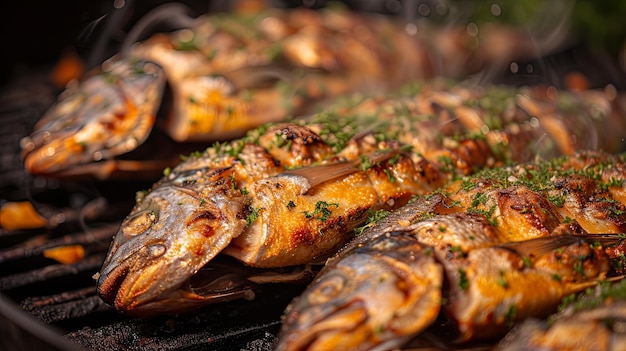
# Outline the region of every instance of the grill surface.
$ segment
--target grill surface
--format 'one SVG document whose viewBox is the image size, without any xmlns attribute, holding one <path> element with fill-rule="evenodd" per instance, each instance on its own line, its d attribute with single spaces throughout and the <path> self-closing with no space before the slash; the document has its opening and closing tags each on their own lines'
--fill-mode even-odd
<svg viewBox="0 0 626 351">
<path fill-rule="evenodd" d="M 0 188 L 2 192 L 2 202 L 30 200 L 43 212 L 52 218 L 65 218 L 63 222 L 53 228 L 0 232 L 0 349 L 22 350 L 75 349 L 110 350 L 116 349 L 135 350 L 269 350 L 279 325 L 280 315 L 293 296 L 297 295 L 304 286 L 271 286 L 258 293 L 255 301 L 238 301 L 211 306 L 191 315 L 147 319 L 137 319 L 123 316 L 114 311 L 97 296 L 92 276 L 101 267 L 112 236 L 117 231 L 120 220 L 131 210 L 135 191 L 147 188 L 149 184 L 125 183 L 107 184 L 85 183 L 68 183 L 32 177 L 24 173 L 19 154 L 19 139 L 30 132 L 32 126 L 53 100 L 56 90 L 45 82 L 49 68 L 45 67 L 38 71 L 20 75 L 0 92 L 0 119 L 4 124 L 0 137 Z M 42 256 L 47 249 L 68 245 L 81 245 L 85 250 L 85 258 L 73 264 L 62 264 Z M 100 208 L 107 208 L 106 215 L 98 214 Z M 113 194 L 105 199 L 101 194 Z"/>
</svg>

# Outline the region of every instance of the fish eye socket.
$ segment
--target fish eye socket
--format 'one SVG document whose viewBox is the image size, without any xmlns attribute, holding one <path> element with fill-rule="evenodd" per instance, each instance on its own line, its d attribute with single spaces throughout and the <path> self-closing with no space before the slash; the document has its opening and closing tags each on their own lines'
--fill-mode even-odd
<svg viewBox="0 0 626 351">
<path fill-rule="evenodd" d="M 158 214 L 154 211 L 142 211 L 135 215 L 130 217 L 125 220 L 122 226 L 122 230 L 123 234 L 129 236 L 133 236 L 138 235 L 147 231 L 158 219 Z"/>
<path fill-rule="evenodd" d="M 346 280 L 344 277 L 337 275 L 333 275 L 325 278 L 310 294 L 308 298 L 311 304 L 322 304 L 327 302 L 339 295 L 345 286 Z"/>
</svg>

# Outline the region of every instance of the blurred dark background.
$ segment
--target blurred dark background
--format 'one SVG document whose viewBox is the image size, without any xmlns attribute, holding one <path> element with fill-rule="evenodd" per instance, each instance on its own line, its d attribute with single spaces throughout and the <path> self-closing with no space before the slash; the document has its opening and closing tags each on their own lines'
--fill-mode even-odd
<svg viewBox="0 0 626 351">
<path fill-rule="evenodd" d="M 624 46 L 626 38 L 626 1 L 564 0 L 545 1 L 537 0 L 512 1 L 420 0 L 347 0 L 344 4 L 356 10 L 393 14 L 403 20 L 423 18 L 444 24 L 452 24 L 491 21 L 504 22 L 549 33 L 567 17 L 568 44 L 562 50 L 567 52 L 562 55 L 568 65 L 580 65 L 581 69 L 590 69 L 590 75 L 603 75 L 604 80 L 611 78 L 617 80 L 624 70 Z M 4 81 L 36 66 L 55 64 L 67 50 L 73 50 L 91 67 L 111 55 L 133 23 L 151 9 L 169 1 L 165 0 L 97 0 L 93 1 L 71 0 L 29 0 L 23 1 L 1 1 L 0 6 L 0 29 L 2 44 L 2 53 L 0 57 L 0 76 Z M 228 10 L 242 1 L 178 0 L 187 5 L 194 16 L 210 11 Z M 266 1 L 271 6 L 287 7 L 300 6 L 319 7 L 326 6 L 332 2 L 320 0 L 302 0 Z M 553 58 L 542 58 L 544 65 L 560 66 L 559 62 L 550 62 Z"/>
<path fill-rule="evenodd" d="M 5 81 L 33 66 L 54 64 L 66 50 L 74 50 L 85 60 L 92 58 L 92 52 L 99 40 L 103 40 L 103 32 L 108 22 L 113 18 L 117 23 L 116 29 L 108 34 L 108 50 L 123 39 L 123 36 L 131 25 L 152 8 L 169 1 L 163 0 L 135 1 L 126 3 L 121 9 L 117 9 L 115 0 L 96 0 L 92 1 L 74 0 L 58 0 L 54 1 L 38 0 L 28 1 L 0 1 L 0 30 L 3 48 L 0 57 L 0 74 Z M 208 10 L 208 1 L 179 1 L 188 5 L 199 13 Z M 110 54 L 110 50 L 102 54 Z M 97 57 L 101 60 L 107 57 Z"/>
</svg>

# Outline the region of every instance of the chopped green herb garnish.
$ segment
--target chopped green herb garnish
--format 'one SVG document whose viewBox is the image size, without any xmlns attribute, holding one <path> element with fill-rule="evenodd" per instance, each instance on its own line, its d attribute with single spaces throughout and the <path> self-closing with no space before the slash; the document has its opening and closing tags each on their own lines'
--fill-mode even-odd
<svg viewBox="0 0 626 351">
<path fill-rule="evenodd" d="M 355 229 L 356 235 L 360 235 L 367 229 L 374 226 L 375 223 L 389 215 L 390 213 L 389 211 L 381 209 L 376 211 L 368 210 L 368 218 L 365 225 L 361 227 Z"/>
<path fill-rule="evenodd" d="M 498 279 L 497 278 L 496 283 L 506 289 L 510 286 L 504 277 L 504 272 L 502 271 L 499 272 L 500 275 Z"/>
<path fill-rule="evenodd" d="M 396 182 L 396 178 L 391 171 L 387 169 L 383 169 L 383 171 L 386 175 L 388 179 L 392 184 Z"/>
<path fill-rule="evenodd" d="M 517 307 L 514 305 L 510 305 L 505 314 L 504 317 L 506 324 L 510 326 L 515 320 L 517 316 Z"/>
<path fill-rule="evenodd" d="M 463 290 L 467 290 L 469 287 L 469 281 L 467 277 L 466 271 L 461 268 L 458 269 L 459 279 L 459 287 Z"/>
<path fill-rule="evenodd" d="M 371 161 L 368 156 L 365 155 L 361 155 L 360 158 L 360 168 L 362 171 L 366 171 L 372 167 L 372 165 Z"/>
<path fill-rule="evenodd" d="M 584 278 L 585 274 L 583 264 L 583 262 L 581 261 L 576 261 L 574 264 L 573 268 L 575 272 L 583 276 Z"/>
<path fill-rule="evenodd" d="M 135 199 L 137 203 L 141 202 L 145 197 L 148 193 L 148 190 L 140 190 L 142 191 L 137 191 L 135 195 Z"/>
<path fill-rule="evenodd" d="M 333 206 L 338 208 L 339 204 L 337 203 L 328 203 L 324 201 L 319 201 L 315 204 L 315 208 L 313 212 L 302 211 L 305 217 L 309 219 L 311 218 L 315 218 L 321 221 L 325 221 L 329 219 L 332 213 L 329 207 Z"/>
<path fill-rule="evenodd" d="M 255 208 L 250 206 L 249 208 L 249 212 L 246 218 L 246 223 L 248 226 L 252 224 L 259 216 L 260 212 L 260 210 L 259 208 Z"/>
<path fill-rule="evenodd" d="M 530 258 L 527 256 L 522 256 L 522 258 L 524 265 L 526 268 L 530 268 L 532 265 Z"/>
</svg>

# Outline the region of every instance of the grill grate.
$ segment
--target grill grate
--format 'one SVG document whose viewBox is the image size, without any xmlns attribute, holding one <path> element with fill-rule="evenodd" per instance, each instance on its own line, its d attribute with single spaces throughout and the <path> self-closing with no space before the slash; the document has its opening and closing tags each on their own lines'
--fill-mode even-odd
<svg viewBox="0 0 626 351">
<path fill-rule="evenodd" d="M 0 230 L 0 323 L 0 349 L 23 350 L 81 349 L 100 350 L 122 349 L 127 350 L 270 350 L 279 325 L 280 315 L 290 300 L 302 290 L 303 286 L 273 286 L 259 292 L 255 301 L 235 301 L 208 307 L 197 313 L 175 317 L 147 319 L 130 318 L 117 313 L 96 294 L 95 283 L 92 276 L 100 269 L 112 237 L 116 231 L 122 218 L 127 214 L 134 203 L 134 191 L 147 188 L 147 184 L 115 184 L 63 183 L 29 176 L 24 172 L 20 157 L 19 139 L 29 133 L 36 121 L 52 102 L 57 90 L 46 82 L 47 68 L 17 77 L 10 87 L 0 90 L 0 120 L 4 121 L 0 135 L 0 172 L 1 206 L 8 201 L 30 201 L 48 218 L 59 217 L 50 228 L 16 231 Z M 48 250 L 77 244 L 84 249 L 84 258 L 74 263 L 64 264 L 43 256 Z M 79 198 L 67 199 L 69 193 Z M 106 198 L 100 194 L 111 195 Z"/>
<path fill-rule="evenodd" d="M 98 271 L 104 259 L 110 239 L 117 229 L 119 223 L 110 223 L 93 229 L 76 231 L 58 236 L 57 232 L 66 232 L 59 228 L 24 232 L 11 235 L 24 237 L 25 241 L 0 250 L 0 291 L 18 304 L 21 310 L 28 312 L 30 316 L 55 328 L 74 344 L 93 350 L 123 349 L 128 350 L 229 350 L 233 348 L 247 350 L 269 350 L 279 325 L 280 315 L 293 296 L 300 292 L 303 286 L 273 286 L 259 292 L 255 301 L 235 301 L 208 307 L 197 313 L 175 317 L 167 317 L 148 319 L 131 318 L 119 314 L 97 296 L 92 275 Z M 85 258 L 73 264 L 61 264 L 41 256 L 47 250 L 68 245 L 81 245 L 85 250 Z"/>
</svg>

